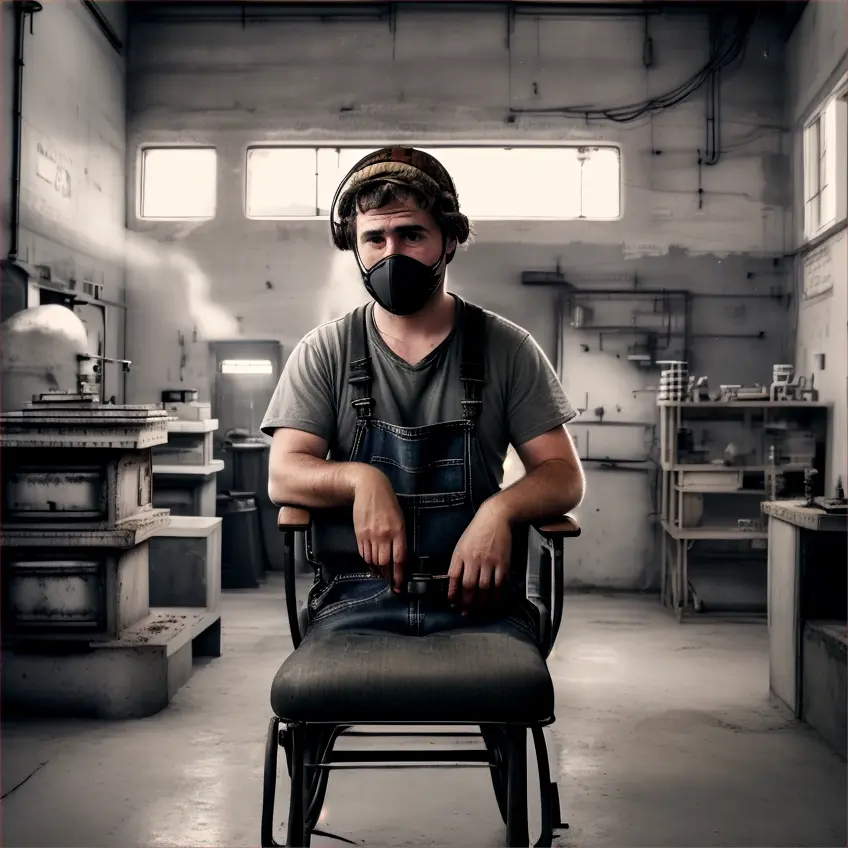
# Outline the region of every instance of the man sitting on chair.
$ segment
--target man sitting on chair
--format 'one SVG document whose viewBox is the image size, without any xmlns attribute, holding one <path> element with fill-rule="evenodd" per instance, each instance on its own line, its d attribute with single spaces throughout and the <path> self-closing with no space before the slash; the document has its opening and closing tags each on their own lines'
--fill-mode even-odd
<svg viewBox="0 0 848 848">
<path fill-rule="evenodd" d="M 353 528 L 363 567 L 310 591 L 307 629 L 357 627 L 421 635 L 465 626 L 505 629 L 525 638 L 535 633 L 532 609 L 510 582 L 513 525 L 562 514 L 579 505 L 585 488 L 582 467 L 564 425 L 576 415 L 543 351 L 524 329 L 445 291 L 445 269 L 470 231 L 450 175 L 434 157 L 420 150 L 395 146 L 369 154 L 354 167 L 339 187 L 330 212 L 332 240 L 339 250 L 352 250 L 372 302 L 307 334 L 290 355 L 261 426 L 272 437 L 268 493 L 274 503 L 315 509 L 352 507 Z M 406 591 L 411 574 L 447 575 L 447 598 L 427 599 Z M 524 477 L 501 491 L 504 457 L 511 442 L 527 470 Z"/>
</svg>

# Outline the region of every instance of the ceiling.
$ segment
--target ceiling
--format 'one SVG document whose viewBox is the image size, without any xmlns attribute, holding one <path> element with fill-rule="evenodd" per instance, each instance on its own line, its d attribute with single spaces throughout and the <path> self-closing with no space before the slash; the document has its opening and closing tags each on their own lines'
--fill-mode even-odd
<svg viewBox="0 0 848 848">
<path fill-rule="evenodd" d="M 400 8 L 414 6 L 418 8 L 437 7 L 466 11 L 483 6 L 511 8 L 522 14 L 562 14 L 570 16 L 607 14 L 630 17 L 666 11 L 676 13 L 700 13 L 721 8 L 731 11 L 738 9 L 740 0 L 494 0 L 378 0 L 216 0 L 135 0 L 127 4 L 133 18 L 137 20 L 148 18 L 183 19 L 209 15 L 216 20 L 230 19 L 234 14 L 245 20 L 257 18 L 257 11 L 263 19 L 269 13 L 286 17 L 292 14 L 317 14 L 323 18 L 368 14 L 369 9 L 379 13 L 395 12 Z M 797 24 L 808 0 L 745 0 L 745 2 L 756 2 L 762 15 L 776 22 L 783 40 L 787 39 Z"/>
</svg>

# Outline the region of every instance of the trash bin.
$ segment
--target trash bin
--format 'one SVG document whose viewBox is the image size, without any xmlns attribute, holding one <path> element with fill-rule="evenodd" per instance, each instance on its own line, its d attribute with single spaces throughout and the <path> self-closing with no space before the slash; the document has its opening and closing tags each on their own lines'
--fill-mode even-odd
<svg viewBox="0 0 848 848">
<path fill-rule="evenodd" d="M 245 492 L 255 493 L 265 568 L 281 572 L 284 568 L 284 555 L 283 542 L 277 526 L 277 519 L 279 508 L 268 498 L 268 473 L 270 446 L 265 440 L 256 437 L 231 434 L 227 441 L 227 450 L 231 459 L 233 488 Z"/>
<path fill-rule="evenodd" d="M 221 565 L 221 589 L 257 588 L 264 576 L 263 556 L 255 495 L 251 492 L 229 491 L 218 494 L 216 501 L 216 513 L 222 520 Z"/>
<path fill-rule="evenodd" d="M 262 493 L 267 498 L 268 476 L 268 465 L 270 446 L 263 440 L 255 437 L 239 438 L 232 436 L 227 440 L 227 449 L 232 458 L 233 478 L 235 486 L 239 491 Z"/>
</svg>

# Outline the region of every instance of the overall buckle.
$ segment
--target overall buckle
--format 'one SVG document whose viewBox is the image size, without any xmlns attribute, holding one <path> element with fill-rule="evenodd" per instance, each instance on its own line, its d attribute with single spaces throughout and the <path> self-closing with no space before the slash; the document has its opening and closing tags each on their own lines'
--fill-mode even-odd
<svg viewBox="0 0 848 848">
<path fill-rule="evenodd" d="M 423 597 L 428 596 L 446 597 L 449 586 L 449 579 L 447 575 L 435 575 L 424 573 L 414 573 L 407 582 L 407 594 L 411 596 Z"/>
<path fill-rule="evenodd" d="M 372 411 L 375 405 L 375 400 L 369 397 L 352 400 L 351 405 L 355 410 L 358 417 L 371 417 Z"/>
<path fill-rule="evenodd" d="M 461 402 L 462 405 L 463 415 L 466 419 L 470 419 L 476 417 L 479 413 L 482 406 L 482 400 L 476 399 L 463 399 Z"/>
</svg>

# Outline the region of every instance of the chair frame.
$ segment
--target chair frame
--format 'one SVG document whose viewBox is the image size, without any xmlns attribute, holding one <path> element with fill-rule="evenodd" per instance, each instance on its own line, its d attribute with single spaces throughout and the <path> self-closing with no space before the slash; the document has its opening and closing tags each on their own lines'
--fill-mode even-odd
<svg viewBox="0 0 848 848">
<path fill-rule="evenodd" d="M 312 834 L 331 836 L 315 830 L 326 794 L 330 771 L 344 769 L 457 768 L 489 768 L 498 807 L 505 826 L 505 844 L 510 848 L 530 846 L 527 787 L 527 731 L 531 732 L 539 771 L 541 830 L 535 845 L 540 848 L 551 846 L 555 830 L 569 828 L 561 819 L 557 783 L 551 780 L 548 754 L 543 729 L 556 721 L 553 715 L 541 721 L 505 724 L 483 724 L 475 722 L 385 722 L 314 722 L 290 721 L 278 716 L 271 717 L 266 740 L 261 827 L 262 848 L 309 848 Z M 528 599 L 539 608 L 542 620 L 542 651 L 546 660 L 556 640 L 562 618 L 564 586 L 564 539 L 581 535 L 580 526 L 570 515 L 528 525 L 528 564 L 525 585 Z M 284 579 L 287 612 L 295 651 L 303 640 L 296 593 L 295 535 L 306 534 L 306 551 L 310 560 L 308 538 L 312 518 L 307 510 L 294 507 L 281 508 L 277 525 L 284 534 L 285 554 Z M 334 743 L 343 735 L 347 737 L 483 738 L 485 749 L 476 748 L 409 751 L 373 750 L 333 751 Z M 291 786 L 285 844 L 274 841 L 274 830 L 279 748 L 284 749 Z M 405 728 L 427 726 L 464 729 L 454 732 L 395 730 L 386 732 L 353 730 L 359 726 Z M 531 541 L 534 532 L 538 537 L 538 566 Z M 469 732 L 468 727 L 478 727 L 480 732 Z M 341 836 L 331 837 L 355 845 Z"/>
</svg>

